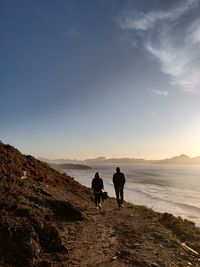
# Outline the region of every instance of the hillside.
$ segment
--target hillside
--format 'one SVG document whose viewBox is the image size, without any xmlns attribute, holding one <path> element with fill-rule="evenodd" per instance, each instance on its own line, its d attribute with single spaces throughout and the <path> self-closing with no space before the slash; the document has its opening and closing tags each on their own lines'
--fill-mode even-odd
<svg viewBox="0 0 200 267">
<path fill-rule="evenodd" d="M 51 168 L 45 163 L 41 162 L 30 156 L 25 156 L 11 146 L 0 143 L 0 208 L 0 266 L 39 266 L 45 262 L 58 262 L 59 258 L 65 260 L 68 258 L 68 248 L 63 244 L 61 235 L 58 229 L 63 222 L 82 220 L 85 218 L 84 211 L 90 202 L 91 195 L 89 190 L 78 183 L 72 178 L 59 173 Z"/>
<path fill-rule="evenodd" d="M 49 166 L 54 169 L 58 171 L 71 170 L 84 170 L 91 169 L 90 167 L 85 165 L 79 164 L 69 164 L 65 163 L 61 164 L 56 164 L 48 163 Z"/>
<path fill-rule="evenodd" d="M 182 266 L 200 266 L 199 256 L 200 250 L 200 229 L 195 227 L 194 223 L 178 218 L 166 213 L 162 214 L 153 211 L 145 207 L 132 205 L 125 203 L 125 209 L 117 209 L 115 199 L 110 199 L 103 203 L 103 209 L 98 211 L 94 207 L 90 190 L 82 186 L 73 179 L 52 169 L 46 164 L 30 156 L 25 156 L 11 146 L 0 143 L 0 230 L 0 267 L 70 267 L 74 266 L 91 267 L 99 266 L 106 267 L 114 267 L 137 266 L 145 267 Z"/>
</svg>

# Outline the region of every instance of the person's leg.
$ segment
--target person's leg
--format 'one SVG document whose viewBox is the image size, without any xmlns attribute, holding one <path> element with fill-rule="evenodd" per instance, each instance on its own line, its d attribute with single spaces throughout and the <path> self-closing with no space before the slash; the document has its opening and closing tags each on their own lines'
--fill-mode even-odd
<svg viewBox="0 0 200 267">
<path fill-rule="evenodd" d="M 119 188 L 115 187 L 116 198 L 118 206 L 119 207 L 120 207 L 119 194 Z"/>
<path fill-rule="evenodd" d="M 98 204 L 100 204 L 101 198 L 101 194 L 99 193 L 98 192 L 97 197 Z"/>
<path fill-rule="evenodd" d="M 97 208 L 98 204 L 98 194 L 96 193 L 94 193 L 95 199 L 95 205 Z"/>
<path fill-rule="evenodd" d="M 120 204 L 123 205 L 124 198 L 123 189 L 124 188 L 120 188 L 119 193 L 120 191 Z"/>
</svg>

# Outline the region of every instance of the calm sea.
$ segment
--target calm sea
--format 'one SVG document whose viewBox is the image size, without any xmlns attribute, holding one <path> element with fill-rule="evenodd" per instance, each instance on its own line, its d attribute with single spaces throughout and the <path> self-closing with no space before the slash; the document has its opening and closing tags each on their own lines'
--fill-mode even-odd
<svg viewBox="0 0 200 267">
<path fill-rule="evenodd" d="M 157 211 L 173 213 L 176 216 L 180 216 L 195 222 L 200 227 L 200 166 L 194 165 L 171 165 L 149 164 L 132 165 L 128 164 L 119 164 L 119 166 L 124 173 L 126 178 L 125 193 L 125 200 L 134 204 L 145 205 L 152 208 Z M 96 171 L 98 171 L 103 179 L 105 191 L 107 191 L 110 196 L 114 196 L 114 191 L 112 181 L 112 176 L 115 171 L 116 165 L 110 164 L 104 165 L 91 165 L 92 169 L 86 170 L 67 170 L 66 173 L 73 177 L 82 184 L 88 187 L 91 187 L 91 181 Z"/>
</svg>

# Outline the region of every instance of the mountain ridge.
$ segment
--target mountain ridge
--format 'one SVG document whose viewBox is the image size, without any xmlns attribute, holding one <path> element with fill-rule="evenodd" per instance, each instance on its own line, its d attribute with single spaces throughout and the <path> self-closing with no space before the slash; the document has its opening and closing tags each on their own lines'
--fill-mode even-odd
<svg viewBox="0 0 200 267">
<path fill-rule="evenodd" d="M 86 165 L 93 164 L 105 164 L 109 163 L 118 164 L 122 163 L 121 164 L 125 163 L 130 164 L 149 164 L 147 163 L 154 164 L 200 164 L 200 156 L 193 157 L 189 157 L 189 156 L 185 154 L 181 154 L 181 155 L 169 158 L 157 160 L 149 160 L 138 158 L 127 158 L 129 157 L 123 158 L 113 158 L 99 157 L 92 159 L 79 160 L 73 159 L 75 160 L 67 159 L 57 159 L 53 160 L 45 158 L 38 158 L 42 161 L 53 164 L 62 164 L 66 163 L 75 164 L 82 164 Z"/>
</svg>

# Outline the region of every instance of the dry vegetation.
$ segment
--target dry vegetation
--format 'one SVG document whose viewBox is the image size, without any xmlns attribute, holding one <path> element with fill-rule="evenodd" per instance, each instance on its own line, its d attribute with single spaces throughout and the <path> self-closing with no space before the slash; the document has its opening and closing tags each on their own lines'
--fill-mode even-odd
<svg viewBox="0 0 200 267">
<path fill-rule="evenodd" d="M 76 182 L 73 178 L 52 169 L 46 164 L 41 162 L 30 156 L 25 156 L 11 146 L 0 143 L 0 253 L 0 267 L 49 267 L 85 266 L 89 267 L 100 266 L 118 267 L 129 266 L 155 267 L 172 266 L 200 266 L 199 256 L 200 250 L 200 229 L 190 222 L 166 213 L 161 214 L 145 207 L 126 204 L 124 209 L 117 209 L 115 199 L 108 199 L 101 211 L 95 211 L 90 190 Z M 190 250 L 182 245 L 183 242 L 195 251 Z M 25 170 L 28 177 L 22 177 Z"/>
</svg>

